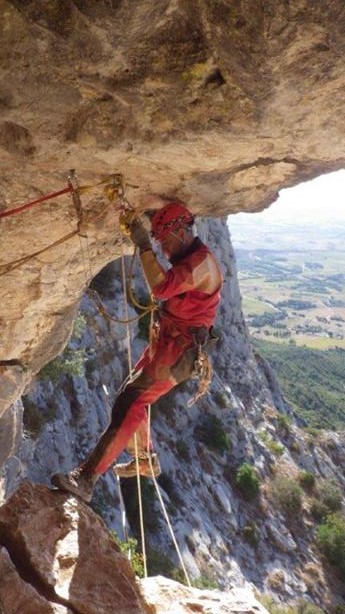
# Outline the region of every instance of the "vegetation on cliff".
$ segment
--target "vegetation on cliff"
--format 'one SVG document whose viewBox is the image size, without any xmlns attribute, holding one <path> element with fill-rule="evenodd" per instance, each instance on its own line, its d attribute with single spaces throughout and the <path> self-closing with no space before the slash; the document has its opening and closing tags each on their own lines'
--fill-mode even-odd
<svg viewBox="0 0 345 614">
<path fill-rule="evenodd" d="M 345 350 L 341 348 L 323 350 L 315 350 L 310 348 L 288 345 L 253 339 L 253 344 L 255 348 L 262 356 L 268 360 L 278 375 L 279 382 L 286 398 L 298 415 L 305 420 L 307 426 L 336 430 L 345 428 L 345 391 L 344 387 L 345 375 Z"/>
</svg>

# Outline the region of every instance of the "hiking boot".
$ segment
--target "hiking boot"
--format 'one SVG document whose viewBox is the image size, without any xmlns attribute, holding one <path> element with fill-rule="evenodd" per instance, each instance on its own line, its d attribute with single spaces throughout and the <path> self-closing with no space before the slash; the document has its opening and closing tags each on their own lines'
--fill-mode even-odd
<svg viewBox="0 0 345 614">
<path fill-rule="evenodd" d="M 98 476 L 94 475 L 88 471 L 84 471 L 82 467 L 78 467 L 66 474 L 58 473 L 51 476 L 51 483 L 60 490 L 74 494 L 88 504 L 92 499 L 93 489 Z"/>
<path fill-rule="evenodd" d="M 144 477 L 152 477 L 152 472 L 154 477 L 158 477 L 161 473 L 161 469 L 158 457 L 156 453 L 152 453 L 151 456 L 152 471 L 150 465 L 149 458 L 147 454 L 140 455 L 138 458 L 139 464 L 139 474 Z M 116 464 L 113 468 L 115 475 L 122 478 L 126 478 L 133 477 L 137 475 L 137 465 L 136 460 L 134 457 L 132 460 L 126 463 L 122 463 Z"/>
</svg>

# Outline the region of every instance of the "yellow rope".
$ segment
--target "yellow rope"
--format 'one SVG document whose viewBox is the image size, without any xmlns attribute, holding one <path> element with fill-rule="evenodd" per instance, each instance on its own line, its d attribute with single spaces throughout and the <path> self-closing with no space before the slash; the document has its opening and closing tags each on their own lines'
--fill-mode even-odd
<svg viewBox="0 0 345 614">
<path fill-rule="evenodd" d="M 96 298 L 98 304 L 98 308 L 100 312 L 103 316 L 109 320 L 113 321 L 120 324 L 128 324 L 137 321 L 142 318 L 155 309 L 155 307 L 149 308 L 143 313 L 128 319 L 124 319 L 116 317 L 110 314 L 105 307 L 97 291 L 91 288 L 90 287 L 87 291 L 88 294 Z"/>
<path fill-rule="evenodd" d="M 105 195 L 110 199 L 108 200 L 113 200 L 117 194 L 119 190 L 123 190 L 123 175 L 120 173 L 114 173 L 109 175 L 103 179 L 93 184 L 86 185 L 77 187 L 76 190 L 80 195 L 92 190 L 101 185 L 105 185 L 104 190 Z"/>
<path fill-rule="evenodd" d="M 62 237 L 53 243 L 38 251 L 29 255 L 23 257 L 15 261 L 0 266 L 0 277 L 20 267 L 21 265 L 35 257 L 49 250 L 50 249 L 59 245 L 71 238 L 79 234 L 79 230 L 75 230 L 70 233 Z"/>
<path fill-rule="evenodd" d="M 131 302 L 137 309 L 148 312 L 152 310 L 152 311 L 156 308 L 156 304 L 152 298 L 151 291 L 150 292 L 150 301 L 148 305 L 141 305 L 135 297 L 131 287 L 131 282 L 133 278 L 133 272 L 135 259 L 137 252 L 137 248 L 136 246 L 131 260 L 128 277 L 127 291 Z"/>
</svg>

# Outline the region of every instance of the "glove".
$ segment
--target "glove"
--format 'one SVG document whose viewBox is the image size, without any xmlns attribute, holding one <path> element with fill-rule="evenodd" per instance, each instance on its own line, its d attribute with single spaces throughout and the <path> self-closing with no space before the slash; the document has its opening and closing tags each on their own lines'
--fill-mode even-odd
<svg viewBox="0 0 345 614">
<path fill-rule="evenodd" d="M 140 253 L 151 249 L 151 244 L 150 237 L 148 232 L 141 221 L 137 218 L 133 220 L 130 226 L 130 235 L 131 239 L 135 245 L 139 248 Z"/>
</svg>

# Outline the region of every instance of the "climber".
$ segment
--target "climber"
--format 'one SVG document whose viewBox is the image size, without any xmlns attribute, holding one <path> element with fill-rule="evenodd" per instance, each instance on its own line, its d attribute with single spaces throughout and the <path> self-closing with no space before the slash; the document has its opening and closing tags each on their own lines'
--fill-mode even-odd
<svg viewBox="0 0 345 614">
<path fill-rule="evenodd" d="M 172 265 L 167 271 L 162 267 L 153 251 L 149 234 L 142 222 L 136 217 L 130 224 L 130 237 L 138 249 L 144 273 L 154 298 L 162 302 L 156 326 L 157 333 L 151 347 L 147 347 L 134 369 L 134 376 L 124 382 L 114 403 L 110 424 L 99 440 L 95 448 L 81 465 L 66 474 L 58 473 L 51 477 L 52 484 L 61 490 L 73 493 L 88 503 L 91 499 L 94 485 L 99 477 L 111 466 L 125 448 L 133 453 L 132 438 L 136 431 L 139 439 L 138 451 L 139 473 L 144 476 L 150 476 L 150 459 L 155 476 L 159 475 L 160 467 L 157 455 L 152 452 L 152 445 L 148 436 L 147 419 L 147 406 L 153 403 L 179 383 L 189 378 L 193 371 L 198 347 L 205 346 L 208 342 L 219 302 L 222 277 L 219 266 L 212 252 L 193 233 L 194 216 L 181 202 L 165 201 L 164 206 L 155 212 L 151 221 L 151 235 L 159 243 L 164 254 Z M 121 478 L 136 475 L 136 459 L 126 463 L 115 465 L 114 470 Z M 156 197 L 157 202 L 162 203 L 162 198 Z"/>
</svg>

